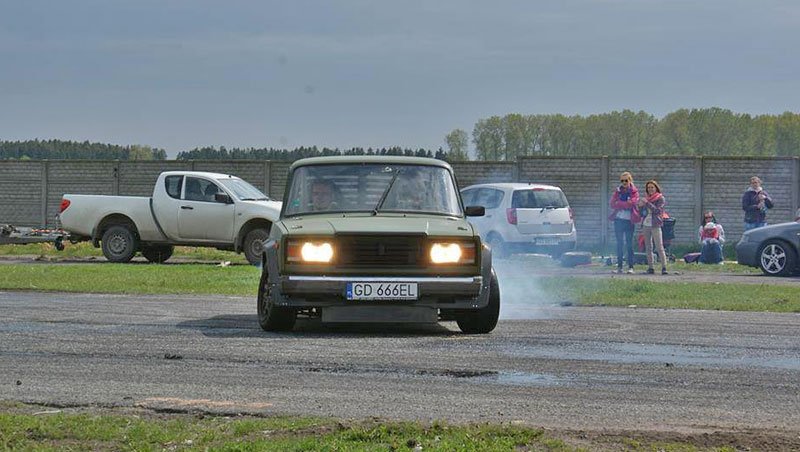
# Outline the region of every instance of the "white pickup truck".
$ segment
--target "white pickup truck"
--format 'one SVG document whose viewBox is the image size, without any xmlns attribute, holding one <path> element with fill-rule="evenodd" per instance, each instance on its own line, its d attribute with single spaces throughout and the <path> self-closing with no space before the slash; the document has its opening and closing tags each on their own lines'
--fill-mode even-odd
<svg viewBox="0 0 800 452">
<path fill-rule="evenodd" d="M 87 195 L 65 194 L 62 198 L 59 216 L 62 228 L 70 234 L 70 241 L 91 240 L 95 247 L 101 246 L 104 256 L 111 262 L 129 262 L 139 250 L 148 261 L 162 263 L 172 255 L 174 245 L 210 247 L 244 253 L 248 261 L 254 265 L 260 263 L 263 242 L 268 238 L 272 223 L 278 219 L 282 203 L 270 199 L 254 186 L 235 176 L 205 172 L 183 171 L 168 171 L 159 175 L 151 197 Z"/>
</svg>

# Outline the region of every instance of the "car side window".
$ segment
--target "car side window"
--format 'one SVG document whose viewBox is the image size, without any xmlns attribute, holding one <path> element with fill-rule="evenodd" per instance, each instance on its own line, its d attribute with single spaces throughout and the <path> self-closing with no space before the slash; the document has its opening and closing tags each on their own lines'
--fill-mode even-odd
<svg viewBox="0 0 800 452">
<path fill-rule="evenodd" d="M 208 180 L 194 177 L 186 177 L 186 187 L 185 200 L 209 202 L 215 202 L 215 194 L 219 193 L 223 193 L 216 184 Z"/>
<path fill-rule="evenodd" d="M 471 206 L 473 202 L 474 196 L 477 190 L 478 189 L 469 189 L 461 192 L 462 200 L 464 206 Z"/>
<path fill-rule="evenodd" d="M 474 204 L 482 206 L 486 209 L 494 209 L 500 206 L 503 198 L 503 192 L 504 191 L 490 188 L 481 188 L 477 193 L 475 197 Z"/>
<path fill-rule="evenodd" d="M 181 195 L 182 186 L 183 180 L 183 176 L 179 175 L 173 176 L 167 176 L 165 179 L 165 188 L 168 195 L 172 198 L 176 199 L 180 199 Z"/>
</svg>

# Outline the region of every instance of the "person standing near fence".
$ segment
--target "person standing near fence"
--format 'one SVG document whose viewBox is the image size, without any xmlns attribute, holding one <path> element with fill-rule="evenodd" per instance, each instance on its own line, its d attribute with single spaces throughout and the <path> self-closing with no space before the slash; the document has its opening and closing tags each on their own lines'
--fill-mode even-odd
<svg viewBox="0 0 800 452">
<path fill-rule="evenodd" d="M 754 176 L 750 178 L 750 185 L 744 193 L 742 197 L 742 208 L 745 212 L 744 221 L 745 224 L 744 229 L 745 231 L 767 225 L 766 219 L 767 209 L 773 208 L 773 202 L 770 196 L 762 186 L 762 182 L 759 177 Z"/>
<path fill-rule="evenodd" d="M 615 190 L 609 202 L 612 212 L 609 217 L 609 221 L 613 221 L 617 248 L 617 268 L 616 273 L 623 273 L 623 251 L 626 247 L 627 252 L 628 266 L 628 273 L 633 273 L 634 261 L 633 239 L 634 227 L 640 220 L 639 211 L 637 207 L 639 199 L 639 193 L 633 182 L 633 177 L 631 173 L 626 171 L 621 174 L 620 179 L 620 184 Z"/>
<path fill-rule="evenodd" d="M 637 205 L 642 211 L 642 224 L 645 242 L 645 249 L 648 266 L 647 274 L 654 274 L 654 267 L 653 246 L 654 242 L 661 264 L 661 274 L 664 275 L 668 274 L 666 266 L 667 260 L 665 250 L 663 245 L 662 232 L 664 208 L 666 202 L 659 185 L 655 180 L 648 180 L 645 185 L 645 189 L 646 195 L 640 198 Z"/>
</svg>

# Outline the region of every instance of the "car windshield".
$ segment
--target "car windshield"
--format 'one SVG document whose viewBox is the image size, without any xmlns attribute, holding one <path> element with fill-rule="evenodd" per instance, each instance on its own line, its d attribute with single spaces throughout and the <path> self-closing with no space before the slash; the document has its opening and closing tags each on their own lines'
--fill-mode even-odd
<svg viewBox="0 0 800 452">
<path fill-rule="evenodd" d="M 445 168 L 437 166 L 390 164 L 349 164 L 334 164 L 301 166 L 294 171 L 286 200 L 284 215 L 289 216 L 312 213 L 373 212 L 407 212 L 457 216 L 463 215 L 451 173 Z"/>
<path fill-rule="evenodd" d="M 257 188 L 241 179 L 233 178 L 225 178 L 218 181 L 234 194 L 234 196 L 240 200 L 269 200 L 269 198 L 259 190 Z"/>
<path fill-rule="evenodd" d="M 534 189 L 518 190 L 514 191 L 512 198 L 512 208 L 541 208 L 566 208 L 568 205 L 566 198 L 561 190 L 545 189 Z"/>
</svg>

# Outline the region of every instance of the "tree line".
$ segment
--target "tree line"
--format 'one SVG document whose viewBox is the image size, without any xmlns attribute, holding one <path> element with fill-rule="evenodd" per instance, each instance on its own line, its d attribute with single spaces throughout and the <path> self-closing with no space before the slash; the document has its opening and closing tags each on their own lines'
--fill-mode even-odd
<svg viewBox="0 0 800 452">
<path fill-rule="evenodd" d="M 359 155 L 377 155 L 410 156 L 446 159 L 447 155 L 441 148 L 434 152 L 421 148 L 416 150 L 398 147 L 380 148 L 379 149 L 355 147 L 343 150 L 337 148 L 300 147 L 291 150 L 270 148 L 236 148 L 228 149 L 223 146 L 219 148 L 213 147 L 205 147 L 179 152 L 176 160 L 230 160 L 243 159 L 289 161 L 294 161 L 302 158 L 324 156 Z"/>
<path fill-rule="evenodd" d="M 291 149 L 253 148 L 200 147 L 178 153 L 177 160 L 213 160 L 242 159 L 292 161 L 306 157 L 340 155 L 396 155 L 430 157 L 450 161 L 470 160 L 470 142 L 474 147 L 474 158 L 481 160 L 501 160 L 512 161 L 525 156 L 714 156 L 800 156 L 800 114 L 788 112 L 778 115 L 748 115 L 714 107 L 701 109 L 679 109 L 659 119 L 643 111 L 624 110 L 592 115 L 536 114 L 532 115 L 512 114 L 481 119 L 475 124 L 470 137 L 467 131 L 457 128 L 445 136 L 446 150 L 411 149 L 398 147 L 368 148 L 356 147 L 345 149 L 311 146 Z M 58 140 L 30 140 L 26 141 L 0 141 L 0 159 L 76 159 L 163 160 L 167 158 L 165 150 L 143 145 L 119 145 Z"/>
<path fill-rule="evenodd" d="M 643 111 L 635 112 L 628 110 L 585 116 L 567 116 L 560 114 L 538 114 L 532 115 L 510 114 L 481 119 L 473 126 L 472 139 L 477 160 L 513 160 L 525 156 L 695 156 L 800 156 L 800 114 L 788 112 L 778 115 L 761 115 L 753 116 L 715 107 L 700 109 L 679 109 L 660 119 Z M 466 160 L 469 138 L 467 132 L 456 128 L 445 137 L 450 160 Z"/>
<path fill-rule="evenodd" d="M 0 141 L 0 160 L 61 159 L 114 160 L 166 160 L 166 150 L 154 148 L 144 145 L 133 145 L 123 146 L 111 144 L 54 140 Z"/>
</svg>

